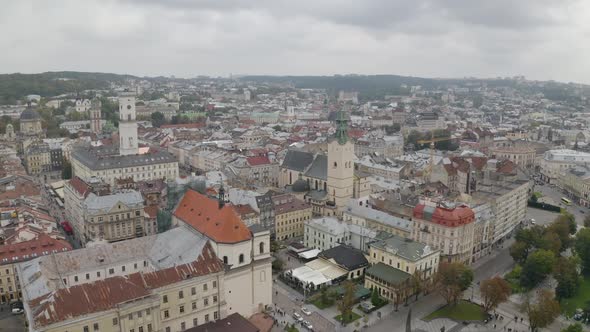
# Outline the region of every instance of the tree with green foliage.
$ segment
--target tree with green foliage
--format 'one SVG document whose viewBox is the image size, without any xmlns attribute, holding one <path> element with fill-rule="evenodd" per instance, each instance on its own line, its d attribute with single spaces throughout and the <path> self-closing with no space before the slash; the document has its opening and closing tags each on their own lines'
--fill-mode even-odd
<svg viewBox="0 0 590 332">
<path fill-rule="evenodd" d="M 276 125 L 272 127 L 273 129 L 274 130 L 278 132 L 281 132 L 282 131 L 282 127 L 280 125 Z"/>
<path fill-rule="evenodd" d="M 329 298 L 328 287 L 324 284 L 322 284 L 320 288 L 320 299 L 323 305 L 324 304 L 328 304 L 330 300 Z"/>
<path fill-rule="evenodd" d="M 561 330 L 561 332 L 583 332 L 583 328 L 581 324 L 577 323 L 573 323 L 575 324 L 570 324 L 569 326 L 564 329 Z"/>
<path fill-rule="evenodd" d="M 160 112 L 155 112 L 151 114 L 151 121 L 153 126 L 158 128 L 162 125 L 166 123 L 166 120 L 164 114 Z"/>
<path fill-rule="evenodd" d="M 516 240 L 526 244 L 529 250 L 533 248 L 542 248 L 542 238 L 545 231 L 544 227 L 539 225 L 534 226 L 529 228 L 524 228 L 517 231 L 515 238 Z"/>
<path fill-rule="evenodd" d="M 371 295 L 371 303 L 375 306 L 377 306 L 380 302 L 381 300 L 376 287 L 375 286 L 372 290 Z"/>
<path fill-rule="evenodd" d="M 529 319 L 529 324 L 531 332 L 535 332 L 540 328 L 544 328 L 550 325 L 560 314 L 560 306 L 558 301 L 554 298 L 554 294 L 548 290 L 542 289 L 537 292 L 535 301 L 531 300 L 529 295 L 523 305 L 523 310 L 527 315 Z"/>
<path fill-rule="evenodd" d="M 113 123 L 114 122 L 109 121 L 108 120 L 102 128 L 102 132 L 106 134 L 111 134 L 117 130 L 117 129 Z"/>
<path fill-rule="evenodd" d="M 528 255 L 530 248 L 526 243 L 519 241 L 517 241 L 513 243 L 509 249 L 509 252 L 514 261 L 520 264 L 524 264 Z"/>
<path fill-rule="evenodd" d="M 473 271 L 463 263 L 456 262 L 450 263 L 445 262 L 440 265 L 436 276 L 435 277 L 435 281 L 438 291 L 448 304 L 456 304 L 461 297 L 464 291 L 470 287 L 474 277 Z"/>
<path fill-rule="evenodd" d="M 559 236 L 554 232 L 547 232 L 543 235 L 542 242 L 542 249 L 548 250 L 553 252 L 555 255 L 559 255 L 562 250 L 562 243 Z"/>
<path fill-rule="evenodd" d="M 343 283 L 344 293 L 341 299 L 337 305 L 339 312 L 340 310 L 343 326 L 345 321 L 352 321 L 352 309 L 354 304 L 355 284 L 348 280 Z"/>
<path fill-rule="evenodd" d="M 581 264 L 582 270 L 585 275 L 590 275 L 590 228 L 583 228 L 576 234 L 575 239 L 575 243 L 574 248 L 575 252 L 581 260 Z"/>
<path fill-rule="evenodd" d="M 284 266 L 284 262 L 280 258 L 276 258 L 272 263 L 272 270 L 277 271 L 282 271 Z"/>
<path fill-rule="evenodd" d="M 532 288 L 539 284 L 546 276 L 550 274 L 556 261 L 555 254 L 551 251 L 542 249 L 538 249 L 529 255 L 524 265 L 523 266 L 520 283 L 523 287 Z"/>
<path fill-rule="evenodd" d="M 558 299 L 569 298 L 575 295 L 580 285 L 580 277 L 578 273 L 579 258 L 575 257 L 561 257 L 556 263 L 553 271 L 553 275 L 557 282 L 558 283 L 555 290 L 555 294 Z"/>
<path fill-rule="evenodd" d="M 481 294 L 483 307 L 485 312 L 489 312 L 497 307 L 501 303 L 507 300 L 511 293 L 511 288 L 509 283 L 505 280 L 500 277 L 495 277 L 490 279 L 484 280 L 480 283 L 480 292 Z"/>
<path fill-rule="evenodd" d="M 62 173 L 61 175 L 62 179 L 66 180 L 71 179 L 72 175 L 72 166 L 70 162 L 70 161 L 65 158 L 64 158 L 62 162 Z"/>
</svg>

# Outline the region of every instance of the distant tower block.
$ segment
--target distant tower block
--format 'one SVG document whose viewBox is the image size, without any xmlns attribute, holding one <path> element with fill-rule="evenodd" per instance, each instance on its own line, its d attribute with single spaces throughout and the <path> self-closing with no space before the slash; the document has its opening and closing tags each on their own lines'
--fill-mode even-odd
<svg viewBox="0 0 590 332">
<path fill-rule="evenodd" d="M 89 111 L 90 113 L 90 124 L 91 130 L 92 132 L 97 134 L 101 133 L 102 129 L 101 118 L 101 103 L 99 99 L 98 98 L 94 98 L 91 103 L 91 106 Z"/>
<path fill-rule="evenodd" d="M 126 95 L 119 98 L 119 112 L 120 118 L 119 125 L 120 147 L 120 155 L 127 155 L 138 154 L 138 138 L 136 116 L 135 97 L 130 95 Z"/>
</svg>

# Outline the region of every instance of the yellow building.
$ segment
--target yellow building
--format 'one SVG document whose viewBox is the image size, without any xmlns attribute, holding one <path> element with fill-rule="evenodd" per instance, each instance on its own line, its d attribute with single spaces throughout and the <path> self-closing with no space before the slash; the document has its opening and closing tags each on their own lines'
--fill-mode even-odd
<svg viewBox="0 0 590 332">
<path fill-rule="evenodd" d="M 37 175 L 44 172 L 48 172 L 52 170 L 51 155 L 50 150 L 48 145 L 44 144 L 32 144 L 27 147 L 24 158 L 27 171 L 29 175 Z"/>
<path fill-rule="evenodd" d="M 312 208 L 310 204 L 295 197 L 292 195 L 286 194 L 272 197 L 275 213 L 275 235 L 277 240 L 285 240 L 297 237 L 302 237 L 304 233 L 304 222 L 311 219 L 312 215 Z"/>
</svg>

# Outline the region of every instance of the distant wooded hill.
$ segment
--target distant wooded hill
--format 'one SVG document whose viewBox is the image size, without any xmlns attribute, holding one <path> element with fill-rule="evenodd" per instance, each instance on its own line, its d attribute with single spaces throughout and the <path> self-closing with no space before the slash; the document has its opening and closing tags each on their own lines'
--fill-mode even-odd
<svg viewBox="0 0 590 332">
<path fill-rule="evenodd" d="M 14 104 L 28 95 L 35 94 L 46 97 L 92 89 L 109 89 L 109 82 L 121 82 L 128 78 L 133 78 L 133 76 L 104 73 L 74 72 L 65 71 L 63 72 L 50 72 L 35 74 L 0 74 L 0 104 Z"/>
</svg>

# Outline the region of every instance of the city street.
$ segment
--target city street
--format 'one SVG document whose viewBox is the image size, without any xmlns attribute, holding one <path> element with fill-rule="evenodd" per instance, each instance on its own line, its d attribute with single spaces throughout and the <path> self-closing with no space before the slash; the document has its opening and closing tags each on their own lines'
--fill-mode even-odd
<svg viewBox="0 0 590 332">
<path fill-rule="evenodd" d="M 561 197 L 568 197 L 561 189 L 555 186 L 546 184 L 544 185 L 535 185 L 533 192 L 539 192 L 543 195 L 541 201 L 560 206 L 566 208 L 568 212 L 572 213 L 575 216 L 577 225 L 582 227 L 584 218 L 590 213 L 589 209 L 578 205 L 573 202 L 571 206 L 567 206 L 561 203 Z M 527 218 L 530 212 L 540 218 L 548 218 L 557 216 L 558 214 L 538 209 L 528 209 Z M 537 220 L 544 220 L 542 219 L 538 219 L 533 216 L 530 218 L 534 218 Z"/>
<path fill-rule="evenodd" d="M 12 314 L 8 305 L 4 305 L 0 304 L 0 332 L 22 332 L 26 330 L 24 326 L 24 315 L 16 315 Z"/>
</svg>

